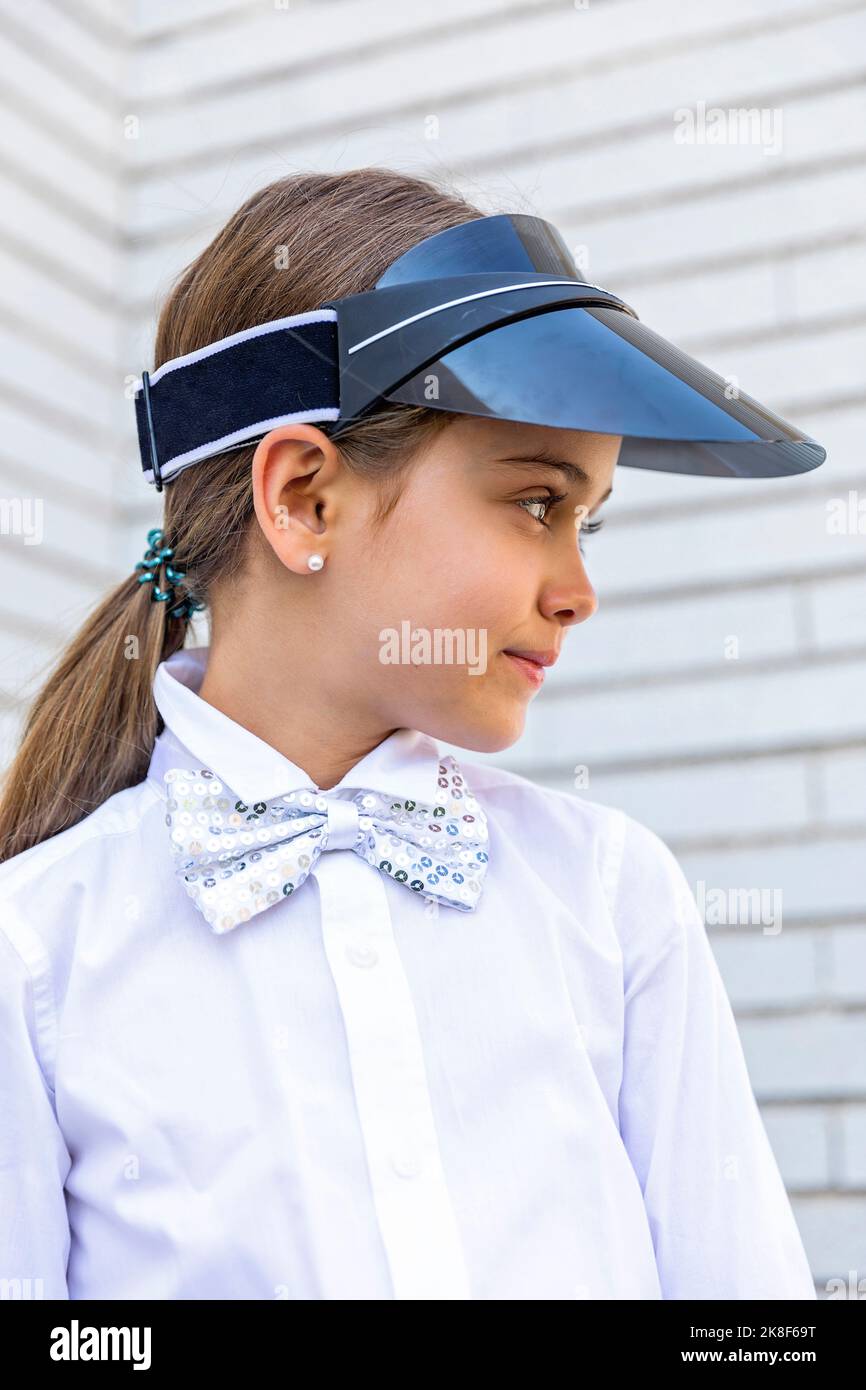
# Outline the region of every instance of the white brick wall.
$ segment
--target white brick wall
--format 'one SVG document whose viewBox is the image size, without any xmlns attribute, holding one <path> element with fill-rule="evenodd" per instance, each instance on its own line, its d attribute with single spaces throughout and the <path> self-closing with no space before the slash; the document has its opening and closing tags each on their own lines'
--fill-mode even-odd
<svg viewBox="0 0 866 1390">
<path fill-rule="evenodd" d="M 0 495 L 11 511 L 0 540 L 0 740 L 8 757 L 26 703 L 66 635 L 122 572 L 127 559 L 116 526 L 114 487 L 127 461 L 122 436 L 124 403 L 118 389 L 122 291 L 124 158 L 121 123 L 126 41 L 113 6 L 94 0 L 69 6 L 37 0 L 22 6 L 5 0 L 0 9 L 0 58 L 5 76 L 0 100 L 4 137 L 0 168 L 0 383 Z M 24 499 L 42 506 L 42 543 L 29 544 L 12 518 L 14 505 Z"/>
<path fill-rule="evenodd" d="M 604 532 L 586 543 L 599 612 L 569 635 L 565 656 L 531 707 L 525 738 L 493 760 L 570 791 L 576 764 L 589 768 L 588 796 L 622 806 L 666 837 L 694 886 L 780 889 L 783 930 L 710 926 L 711 939 L 734 1004 L 753 1081 L 791 1195 L 821 1295 L 826 1279 L 866 1269 L 866 535 L 828 533 L 827 501 L 866 492 L 864 368 L 866 361 L 866 159 L 862 73 L 864 2 L 807 5 L 796 0 L 591 1 L 585 10 L 561 0 L 438 0 L 435 8 L 369 0 L 275 4 L 259 0 L 148 0 L 129 7 L 106 0 L 32 0 L 26 7 L 2 0 L 0 54 L 8 71 L 0 181 L 2 497 L 44 497 L 45 542 L 0 536 L 0 730 L 7 753 L 28 692 L 64 634 L 138 557 L 160 510 L 141 479 L 124 379 L 149 361 L 154 309 L 170 279 L 253 189 L 290 169 L 387 164 L 413 172 L 442 170 L 487 210 L 535 211 L 559 224 L 592 280 L 616 290 L 653 326 L 821 440 L 830 458 L 814 475 L 757 482 L 620 471 Z M 675 144 L 674 111 L 698 104 L 782 111 L 782 147 Z M 740 643 L 736 660 L 724 656 L 731 635 Z"/>
</svg>

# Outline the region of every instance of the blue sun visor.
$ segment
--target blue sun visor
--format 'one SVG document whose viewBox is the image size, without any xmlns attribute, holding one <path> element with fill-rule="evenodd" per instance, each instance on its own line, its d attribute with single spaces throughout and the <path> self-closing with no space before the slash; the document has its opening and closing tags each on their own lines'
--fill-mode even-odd
<svg viewBox="0 0 866 1390">
<path fill-rule="evenodd" d="M 253 442 L 278 425 L 294 421 L 319 422 L 332 438 L 388 401 L 510 421 L 623 436 L 618 465 L 685 474 L 764 478 L 802 473 L 821 465 L 827 454 L 817 442 L 641 322 L 634 310 L 614 293 L 583 281 L 559 231 L 544 219 L 508 213 L 468 220 L 420 241 L 384 271 L 373 290 L 331 301 L 313 311 L 247 329 L 142 374 L 135 401 L 143 471 L 158 487 L 188 464 Z"/>
</svg>

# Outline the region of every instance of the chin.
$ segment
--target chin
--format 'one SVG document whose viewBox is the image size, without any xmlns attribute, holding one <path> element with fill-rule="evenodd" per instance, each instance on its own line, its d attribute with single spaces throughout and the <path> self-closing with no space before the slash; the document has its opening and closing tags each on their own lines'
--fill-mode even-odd
<svg viewBox="0 0 866 1390">
<path fill-rule="evenodd" d="M 526 706 L 516 705 L 510 709 L 505 707 L 500 711 L 491 711 L 484 715 L 478 712 L 462 717 L 453 713 L 447 719 L 440 715 L 423 726 L 417 726 L 436 740 L 475 752 L 495 753 L 511 747 L 523 734 L 525 726 Z"/>
</svg>

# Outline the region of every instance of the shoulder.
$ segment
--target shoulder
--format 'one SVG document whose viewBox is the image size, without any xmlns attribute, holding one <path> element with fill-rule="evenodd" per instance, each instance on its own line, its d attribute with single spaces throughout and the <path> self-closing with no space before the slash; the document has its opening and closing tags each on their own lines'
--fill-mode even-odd
<svg viewBox="0 0 866 1390">
<path fill-rule="evenodd" d="M 566 881 L 576 873 L 590 869 L 601 879 L 608 899 L 612 902 L 619 878 L 628 817 L 622 809 L 582 795 L 546 787 L 520 774 L 489 764 L 459 759 L 468 784 L 491 822 L 491 838 L 495 833 L 515 846 L 531 843 L 534 858 L 558 878 L 562 872 Z"/>
<path fill-rule="evenodd" d="M 0 1028 L 8 1039 L 19 1037 L 23 1026 L 48 1087 L 53 1089 L 59 1018 L 62 1001 L 73 967 L 80 928 L 97 900 L 111 901 L 109 887 L 112 874 L 130 875 L 132 859 L 139 862 L 141 843 L 138 833 L 146 816 L 161 804 L 160 792 L 147 780 L 113 795 L 81 821 L 0 864 Z"/>
<path fill-rule="evenodd" d="M 508 835 L 517 839 L 531 824 L 534 842 L 546 845 L 552 860 L 565 855 L 573 868 L 593 866 L 602 880 L 610 910 L 624 945 L 638 940 L 660 946 L 666 937 L 675 935 L 683 920 L 696 912 L 691 890 L 677 856 L 659 833 L 621 808 L 578 794 L 544 787 L 523 776 L 494 766 L 460 759 L 468 784 L 485 810 Z"/>
<path fill-rule="evenodd" d="M 489 764 L 477 763 L 460 757 L 458 761 L 470 788 L 486 811 L 502 818 L 529 819 L 554 828 L 560 825 L 567 834 L 614 842 L 621 838 L 625 813 L 618 808 L 580 795 L 543 786 L 520 774 Z"/>
<path fill-rule="evenodd" d="M 24 894 L 46 875 L 67 876 L 77 863 L 84 861 L 100 851 L 109 839 L 113 843 L 137 832 L 144 816 L 162 801 L 160 793 L 152 781 L 145 780 L 132 787 L 120 790 L 75 824 L 26 850 L 0 863 L 0 899 L 5 900 Z"/>
<path fill-rule="evenodd" d="M 132 861 L 140 859 L 142 826 L 151 814 L 161 816 L 162 796 L 153 782 L 146 780 L 116 793 L 77 823 L 0 864 L 0 933 L 32 967 L 40 965 L 45 951 L 59 959 L 73 947 L 78 921 L 94 899 L 108 892 L 110 883 L 129 874 Z"/>
</svg>

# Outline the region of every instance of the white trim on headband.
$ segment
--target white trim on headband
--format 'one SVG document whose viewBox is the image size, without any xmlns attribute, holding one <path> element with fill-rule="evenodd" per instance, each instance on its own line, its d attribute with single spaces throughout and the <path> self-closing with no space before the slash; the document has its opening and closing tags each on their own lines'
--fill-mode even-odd
<svg viewBox="0 0 866 1390">
<path fill-rule="evenodd" d="M 531 288 L 561 285 L 577 286 L 598 290 L 605 294 L 612 293 L 600 287 L 571 279 L 563 280 L 538 281 L 499 287 L 478 292 L 438 304 L 406 318 L 382 330 L 359 342 L 348 349 L 349 355 L 390 334 L 416 321 L 457 305 L 493 295 Z"/>
<path fill-rule="evenodd" d="M 151 387 L 155 386 L 163 376 L 176 369 L 203 359 L 219 351 L 264 334 L 316 322 L 337 321 L 337 311 L 330 309 L 318 309 L 268 322 L 237 332 L 198 349 L 165 362 L 148 377 Z M 143 389 L 142 379 L 138 378 L 134 385 L 135 393 Z"/>
<path fill-rule="evenodd" d="M 259 436 L 263 436 L 273 429 L 285 424 L 338 420 L 340 412 L 338 407 L 320 407 L 292 413 L 255 423 L 232 433 L 168 459 L 159 469 L 164 482 L 175 473 L 187 465 L 229 449 L 241 446 Z M 143 470 L 144 477 L 150 482 L 154 481 L 153 468 Z"/>
</svg>

